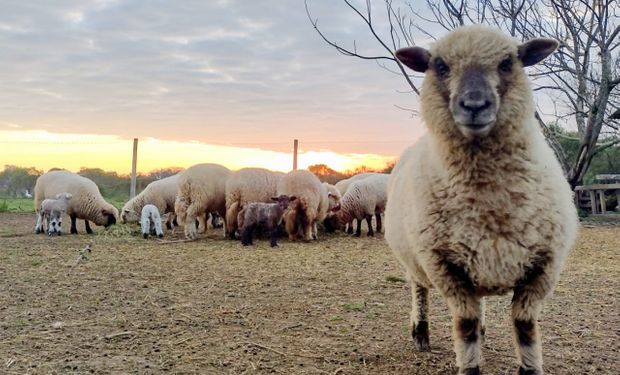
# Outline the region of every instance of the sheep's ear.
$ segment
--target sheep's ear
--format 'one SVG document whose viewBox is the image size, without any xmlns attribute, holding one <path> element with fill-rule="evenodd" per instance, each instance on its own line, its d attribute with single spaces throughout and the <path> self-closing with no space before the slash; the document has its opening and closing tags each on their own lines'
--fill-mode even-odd
<svg viewBox="0 0 620 375">
<path fill-rule="evenodd" d="M 332 192 L 328 192 L 328 197 L 332 197 L 333 196 Z"/>
<path fill-rule="evenodd" d="M 279 199 L 279 197 L 271 197 L 271 200 L 276 201 L 280 200 Z"/>
<path fill-rule="evenodd" d="M 396 51 L 396 57 L 405 65 L 414 71 L 424 73 L 428 68 L 431 55 L 429 51 L 421 47 L 413 46 L 415 47 L 410 47 L 402 48 Z"/>
<path fill-rule="evenodd" d="M 534 38 L 522 44 L 518 47 L 518 56 L 524 67 L 533 65 L 543 60 L 556 50 L 559 45 L 558 40 L 547 38 Z"/>
</svg>

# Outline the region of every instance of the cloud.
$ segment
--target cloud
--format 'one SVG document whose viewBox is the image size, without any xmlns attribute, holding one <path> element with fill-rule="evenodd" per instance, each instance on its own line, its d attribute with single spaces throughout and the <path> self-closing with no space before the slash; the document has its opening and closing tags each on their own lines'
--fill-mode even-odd
<svg viewBox="0 0 620 375">
<path fill-rule="evenodd" d="M 4 52 L 0 64 L 0 121 L 22 124 L 27 129 L 39 129 L 42 121 L 66 132 L 116 135 L 125 138 L 149 136 L 180 141 L 194 139 L 215 144 L 253 144 L 259 146 L 272 142 L 284 143 L 296 138 L 308 141 L 333 142 L 325 147 L 337 152 L 372 153 L 396 155 L 423 132 L 422 126 L 393 105 L 414 106 L 415 96 L 396 93 L 395 89 L 404 89 L 403 79 L 380 69 L 375 63 L 344 57 L 320 40 L 307 19 L 302 1 L 265 0 L 258 2 L 242 1 L 66 1 L 56 5 L 41 0 L 4 5 L 0 20 L 0 49 Z M 360 48 L 379 53 L 364 26 L 351 11 L 332 1 L 309 0 L 325 31 L 337 40 L 351 44 L 355 38 Z"/>
</svg>

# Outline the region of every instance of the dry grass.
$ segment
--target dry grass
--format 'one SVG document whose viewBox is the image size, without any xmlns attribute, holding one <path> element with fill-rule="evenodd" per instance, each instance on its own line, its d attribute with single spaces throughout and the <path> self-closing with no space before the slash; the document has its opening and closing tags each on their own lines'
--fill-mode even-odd
<svg viewBox="0 0 620 375">
<path fill-rule="evenodd" d="M 105 235 L 48 237 L 31 234 L 35 215 L 1 214 L 0 311 L 0 374 L 199 373 L 236 374 L 249 373 L 304 374 L 453 374 L 454 370 L 448 311 L 436 293 L 432 293 L 431 353 L 416 354 L 407 330 L 410 302 L 409 286 L 401 281 L 402 272 L 382 239 L 354 239 L 339 235 L 324 237 L 318 242 L 307 244 L 280 241 L 280 247 L 274 250 L 263 240 L 252 248 L 243 248 L 239 243 L 220 239 L 214 231 L 206 239 L 185 243 L 161 243 L 114 231 Z M 619 352 L 620 236 L 618 227 L 583 229 L 578 248 L 572 254 L 555 295 L 547 302 L 542 323 L 547 374 L 620 374 Z M 487 339 L 484 348 L 486 374 L 513 374 L 515 369 L 509 314 L 509 296 L 489 300 L 488 305 Z M 93 250 L 77 262 L 80 252 L 89 243 Z"/>
</svg>

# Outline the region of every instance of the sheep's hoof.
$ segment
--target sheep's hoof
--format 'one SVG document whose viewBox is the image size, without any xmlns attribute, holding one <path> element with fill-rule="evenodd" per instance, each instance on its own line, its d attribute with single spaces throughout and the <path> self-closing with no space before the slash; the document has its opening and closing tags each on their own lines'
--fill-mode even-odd
<svg viewBox="0 0 620 375">
<path fill-rule="evenodd" d="M 368 232 L 367 235 L 369 237 L 374 237 L 374 232 Z"/>
<path fill-rule="evenodd" d="M 50 237 L 54 234 L 52 232 L 48 232 L 48 236 Z"/>
<path fill-rule="evenodd" d="M 60 236 L 62 235 L 62 232 L 58 231 L 60 232 L 57 232 L 57 235 Z"/>
<path fill-rule="evenodd" d="M 144 233 L 143 236 L 144 239 L 147 239 L 148 238 L 148 234 L 146 233 Z"/>
<path fill-rule="evenodd" d="M 354 236 L 357 237 L 361 237 L 361 233 L 357 232 L 359 233 L 355 233 Z"/>
<path fill-rule="evenodd" d="M 40 234 L 42 231 L 40 228 L 35 228 L 35 234 Z"/>
<path fill-rule="evenodd" d="M 278 244 L 274 242 L 272 242 L 271 245 L 272 248 L 277 247 L 278 247 Z"/>
<path fill-rule="evenodd" d="M 172 230 L 172 224 L 168 222 L 166 222 L 166 227 L 168 230 Z"/>
<path fill-rule="evenodd" d="M 481 374 L 480 369 L 478 366 L 477 367 L 471 368 L 467 368 L 460 371 L 459 371 L 458 375 L 479 375 Z"/>
<path fill-rule="evenodd" d="M 160 239 L 164 237 L 164 235 L 163 234 L 159 234 L 158 237 L 159 239 L 160 237 Z"/>
<path fill-rule="evenodd" d="M 412 336 L 415 346 L 416 350 L 421 352 L 430 351 L 430 342 L 428 330 L 428 321 L 420 321 L 414 325 L 411 332 Z"/>
<path fill-rule="evenodd" d="M 516 374 L 519 375 L 542 375 L 543 373 L 544 372 L 534 369 L 526 369 L 520 366 Z"/>
</svg>

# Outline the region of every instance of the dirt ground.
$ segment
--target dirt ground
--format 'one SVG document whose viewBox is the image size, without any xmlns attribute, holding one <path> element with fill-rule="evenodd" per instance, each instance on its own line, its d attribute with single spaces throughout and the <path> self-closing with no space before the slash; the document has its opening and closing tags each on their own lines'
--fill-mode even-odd
<svg viewBox="0 0 620 375">
<path fill-rule="evenodd" d="M 263 239 L 254 248 L 243 248 L 239 243 L 220 239 L 219 232 L 211 231 L 205 239 L 190 243 L 161 244 L 157 240 L 128 236 L 90 235 L 52 237 L 30 234 L 35 220 L 34 214 L 0 214 L 0 374 L 166 374 L 269 374 L 451 374 L 455 373 L 449 313 L 435 291 L 431 293 L 431 353 L 415 353 L 407 327 L 411 302 L 409 286 L 402 282 L 402 272 L 382 238 L 350 238 L 345 235 L 323 235 L 320 241 L 309 244 L 280 241 L 280 247 L 273 251 Z M 583 228 L 577 249 L 572 253 L 554 296 L 548 300 L 541 319 L 546 373 L 551 374 L 620 374 L 620 226 Z M 491 298 L 487 304 L 487 335 L 484 350 L 484 374 L 515 374 L 515 363 L 510 320 L 509 296 Z M 79 250 L 92 243 L 92 252 L 78 263 Z"/>
</svg>

